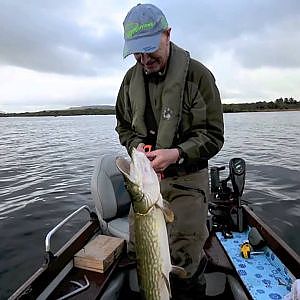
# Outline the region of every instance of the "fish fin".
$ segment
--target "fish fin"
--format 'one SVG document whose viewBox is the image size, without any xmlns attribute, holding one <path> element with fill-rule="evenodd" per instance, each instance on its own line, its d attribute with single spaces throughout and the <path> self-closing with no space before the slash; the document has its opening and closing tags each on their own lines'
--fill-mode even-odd
<svg viewBox="0 0 300 300">
<path fill-rule="evenodd" d="M 163 212 L 165 219 L 166 222 L 168 223 L 172 223 L 174 220 L 174 214 L 170 207 L 169 203 L 165 200 L 163 200 L 163 204 L 162 206 L 157 203 L 156 204 L 157 207 Z"/>
<path fill-rule="evenodd" d="M 170 203 L 165 200 L 163 200 L 163 202 L 164 208 L 163 208 L 165 219 L 167 223 L 172 223 L 174 220 L 174 213 L 171 208 Z"/>
<path fill-rule="evenodd" d="M 172 270 L 170 271 L 178 277 L 184 279 L 182 278 L 187 278 L 187 272 L 184 268 L 177 266 L 172 265 Z"/>
<path fill-rule="evenodd" d="M 165 282 L 167 289 L 169 293 L 170 298 L 172 298 L 171 292 L 171 288 L 169 280 L 167 276 L 163 273 L 162 272 L 162 276 Z"/>
</svg>

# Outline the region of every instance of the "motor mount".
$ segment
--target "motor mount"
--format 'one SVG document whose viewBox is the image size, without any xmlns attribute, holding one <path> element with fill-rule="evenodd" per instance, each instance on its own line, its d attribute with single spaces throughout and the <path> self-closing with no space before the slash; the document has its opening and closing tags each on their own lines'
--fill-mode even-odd
<svg viewBox="0 0 300 300">
<path fill-rule="evenodd" d="M 211 186 L 211 190 L 213 197 L 212 201 L 209 205 L 209 210 L 213 217 L 213 225 L 223 232 L 225 236 L 230 237 L 232 229 L 233 230 L 243 231 L 243 220 L 241 202 L 241 198 L 244 190 L 246 170 L 246 162 L 241 158 L 234 158 L 229 161 L 229 176 L 222 180 L 220 178 L 220 172 L 225 170 L 225 166 L 219 167 L 212 167 L 210 170 Z"/>
</svg>

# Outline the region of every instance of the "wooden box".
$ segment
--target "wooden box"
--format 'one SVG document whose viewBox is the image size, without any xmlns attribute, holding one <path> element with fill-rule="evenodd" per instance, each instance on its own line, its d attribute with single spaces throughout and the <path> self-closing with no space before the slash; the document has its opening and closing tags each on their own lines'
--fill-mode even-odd
<svg viewBox="0 0 300 300">
<path fill-rule="evenodd" d="M 78 268 L 84 269 L 97 272 L 104 273 L 108 268 L 122 252 L 124 245 L 124 240 L 119 238 L 103 235 L 99 235 L 94 239 L 92 240 L 82 249 L 74 256 L 74 266 Z"/>
</svg>

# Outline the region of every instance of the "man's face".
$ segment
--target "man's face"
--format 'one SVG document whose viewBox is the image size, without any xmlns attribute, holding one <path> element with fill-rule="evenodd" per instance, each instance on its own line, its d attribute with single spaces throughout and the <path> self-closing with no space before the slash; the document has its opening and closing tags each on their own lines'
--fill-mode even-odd
<svg viewBox="0 0 300 300">
<path fill-rule="evenodd" d="M 169 29 L 163 32 L 161 36 L 161 39 L 159 49 L 152 53 L 135 53 L 134 55 L 137 62 L 141 64 L 146 72 L 148 74 L 155 73 L 161 71 L 163 71 L 166 65 L 168 60 L 169 55 L 170 29 L 171 31 L 170 27 Z"/>
</svg>

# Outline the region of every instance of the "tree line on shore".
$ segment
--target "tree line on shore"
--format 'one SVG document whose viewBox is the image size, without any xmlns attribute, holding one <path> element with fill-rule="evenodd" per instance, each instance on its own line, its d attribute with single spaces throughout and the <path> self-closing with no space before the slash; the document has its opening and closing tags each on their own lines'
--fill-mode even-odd
<svg viewBox="0 0 300 300">
<path fill-rule="evenodd" d="M 223 110 L 225 113 L 238 112 L 248 112 L 267 111 L 296 110 L 300 110 L 300 101 L 298 101 L 293 98 L 279 98 L 274 101 L 267 102 L 265 101 L 261 101 L 253 103 L 245 103 L 227 104 L 223 104 Z"/>
<path fill-rule="evenodd" d="M 269 111 L 294 110 L 300 110 L 300 101 L 298 101 L 293 98 L 279 98 L 274 101 L 267 102 L 265 101 L 261 101 L 253 103 L 245 103 L 227 104 L 223 104 L 223 109 L 224 113 L 246 112 Z M 47 110 L 35 112 L 13 113 L 0 113 L 0 117 L 33 116 L 63 116 L 86 115 L 115 115 L 115 110 L 114 106 L 103 108 L 94 108 L 90 107 L 86 108 L 71 109 L 61 110 Z"/>
</svg>

